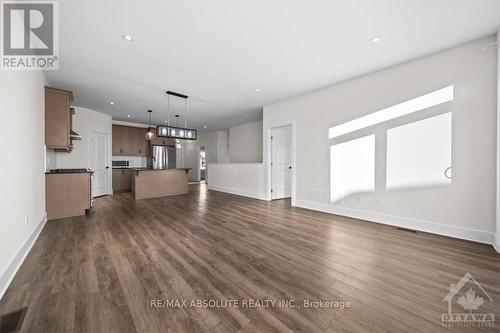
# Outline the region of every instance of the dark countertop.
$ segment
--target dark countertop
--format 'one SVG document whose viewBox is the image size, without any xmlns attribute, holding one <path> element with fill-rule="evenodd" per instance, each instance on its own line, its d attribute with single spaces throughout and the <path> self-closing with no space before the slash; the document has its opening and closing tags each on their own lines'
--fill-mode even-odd
<svg viewBox="0 0 500 333">
<path fill-rule="evenodd" d="M 90 170 L 84 171 L 80 171 L 62 172 L 56 172 L 52 170 L 45 172 L 45 174 L 74 174 L 87 173 L 91 174 L 95 172 Z"/>
<path fill-rule="evenodd" d="M 187 172 L 192 169 L 190 168 L 178 168 L 162 169 L 144 168 L 129 168 L 130 170 L 135 171 L 164 171 L 179 170 L 183 170 Z"/>
</svg>

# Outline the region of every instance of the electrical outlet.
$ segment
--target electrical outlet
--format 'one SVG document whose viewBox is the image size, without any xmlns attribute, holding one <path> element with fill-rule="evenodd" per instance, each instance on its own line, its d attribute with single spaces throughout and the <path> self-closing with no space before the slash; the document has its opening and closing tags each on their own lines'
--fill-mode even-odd
<svg viewBox="0 0 500 333">
<path fill-rule="evenodd" d="M 24 221 L 25 219 L 25 225 L 28 225 L 29 223 L 29 215 L 27 214 L 26 213 L 25 217 Z"/>
</svg>

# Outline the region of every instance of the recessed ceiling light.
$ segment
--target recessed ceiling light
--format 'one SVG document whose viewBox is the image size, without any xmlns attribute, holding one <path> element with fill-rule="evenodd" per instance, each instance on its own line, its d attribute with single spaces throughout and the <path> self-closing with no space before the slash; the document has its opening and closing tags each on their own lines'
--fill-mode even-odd
<svg viewBox="0 0 500 333">
<path fill-rule="evenodd" d="M 256 87 L 255 92 L 260 92 L 260 90 L 261 89 L 257 88 Z"/>
<path fill-rule="evenodd" d="M 168 124 L 168 120 L 164 120 L 166 121 L 164 122 Z"/>
<path fill-rule="evenodd" d="M 381 40 L 381 37 L 379 36 L 377 36 L 373 38 L 372 41 L 372 42 L 377 43 Z"/>
<path fill-rule="evenodd" d="M 122 38 L 128 41 L 132 41 L 134 40 L 132 36 L 128 34 L 122 34 Z"/>
<path fill-rule="evenodd" d="M 207 128 L 207 125 L 202 126 L 205 128 Z"/>
<path fill-rule="evenodd" d="M 132 115 L 127 115 L 128 118 L 132 117 L 130 116 Z"/>
<path fill-rule="evenodd" d="M 112 101 L 109 102 L 110 105 L 114 105 L 115 103 Z"/>
</svg>

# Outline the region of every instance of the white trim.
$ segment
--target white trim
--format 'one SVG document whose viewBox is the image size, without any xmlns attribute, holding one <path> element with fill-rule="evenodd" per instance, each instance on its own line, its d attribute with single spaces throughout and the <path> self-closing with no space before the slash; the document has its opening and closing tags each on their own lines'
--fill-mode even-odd
<svg viewBox="0 0 500 333">
<path fill-rule="evenodd" d="M 201 167 L 200 158 L 201 146 L 198 145 L 197 148 L 196 153 L 197 173 L 195 181 L 201 181 Z M 204 150 L 205 152 L 205 182 L 207 182 L 207 178 L 208 168 L 206 158 L 207 160 L 207 153 L 206 146 Z"/>
<path fill-rule="evenodd" d="M 493 246 L 498 253 L 500 253 L 500 235 L 498 231 L 497 232 L 494 236 L 495 240 L 496 241 L 492 243 Z"/>
<path fill-rule="evenodd" d="M 106 164 L 108 168 L 106 172 L 107 182 L 108 186 L 106 195 L 113 195 L 112 181 L 113 183 L 112 168 L 112 137 L 109 133 L 103 132 L 97 130 L 89 129 L 89 137 L 90 139 L 88 143 L 89 147 L 88 146 L 90 156 L 89 157 L 89 167 L 92 171 L 93 167 L 94 149 L 93 138 L 94 140 L 94 134 L 102 135 L 106 136 Z M 91 193 L 92 198 L 94 198 L 94 193 Z"/>
<path fill-rule="evenodd" d="M 497 68 L 497 170 L 496 177 L 497 175 L 496 183 L 497 181 L 496 200 L 496 226 L 495 245 L 496 249 L 500 254 L 500 29 L 497 34 L 497 61 L 498 65 Z"/>
<path fill-rule="evenodd" d="M 258 163 L 238 162 L 221 163 L 217 162 L 212 162 L 209 164 L 214 165 L 238 165 L 242 166 L 247 165 L 264 165 L 264 163 Z"/>
<path fill-rule="evenodd" d="M 241 196 L 248 197 L 260 200 L 268 201 L 269 200 L 266 195 L 265 193 L 252 192 L 248 191 L 244 191 L 236 189 L 231 189 L 207 185 L 207 189 L 215 191 L 228 193 Z"/>
<path fill-rule="evenodd" d="M 268 127 L 263 130 L 264 137 L 265 153 L 263 157 L 264 167 L 265 167 L 266 185 L 266 199 L 271 202 L 272 198 L 272 194 L 271 192 L 272 186 L 272 169 L 270 166 L 272 159 L 272 155 L 271 157 L 272 151 L 271 146 L 272 144 L 270 139 L 271 135 L 271 131 L 272 127 Z"/>
<path fill-rule="evenodd" d="M 349 208 L 341 207 L 334 205 L 309 201 L 296 200 L 291 204 L 294 206 L 328 213 L 338 215 L 389 225 L 426 232 L 445 236 L 478 242 L 493 245 L 494 243 L 494 233 L 478 230 L 448 225 L 440 224 L 433 222 L 403 217 L 384 214 Z"/>
<path fill-rule="evenodd" d="M 294 202 L 296 197 L 296 120 L 286 120 L 284 121 L 279 121 L 268 124 L 266 126 L 263 130 L 264 140 L 263 139 L 264 150 L 263 163 L 265 168 L 266 182 L 266 192 L 265 194 L 267 202 L 272 200 L 271 190 L 272 186 L 272 178 L 271 173 L 272 171 L 270 165 L 272 159 L 271 140 L 270 138 L 271 134 L 271 130 L 278 127 L 291 126 L 292 144 L 292 180 L 291 201 Z"/>
<path fill-rule="evenodd" d="M 6 270 L 0 278 L 0 299 L 2 298 L 16 274 L 19 269 L 36 241 L 47 221 L 47 214 L 45 213 L 38 225 L 29 237 L 8 266 Z"/>
</svg>

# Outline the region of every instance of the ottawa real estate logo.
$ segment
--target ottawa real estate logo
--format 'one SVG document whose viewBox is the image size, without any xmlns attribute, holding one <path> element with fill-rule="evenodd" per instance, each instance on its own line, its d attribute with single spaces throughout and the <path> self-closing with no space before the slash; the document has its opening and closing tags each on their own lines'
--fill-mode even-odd
<svg viewBox="0 0 500 333">
<path fill-rule="evenodd" d="M 58 8 L 58 2 L 54 1 L 36 1 L 22 2 L 4 1 L 0 3 L 0 26 L 1 30 L 0 35 L 0 69 L 5 70 L 57 70 L 59 65 L 59 58 L 58 31 L 59 27 Z"/>
<path fill-rule="evenodd" d="M 456 284 L 450 284 L 450 292 L 444 297 L 443 302 L 447 302 L 448 310 L 447 314 L 442 314 L 442 327 L 495 327 L 495 322 L 494 313 L 488 313 L 488 311 L 480 311 L 481 307 L 485 308 L 487 303 L 491 303 L 494 301 L 468 271 Z M 457 312 L 452 311 L 456 302 L 455 308 L 458 309 Z"/>
</svg>

